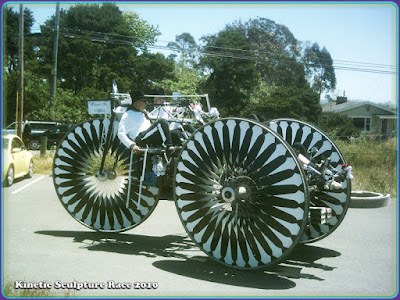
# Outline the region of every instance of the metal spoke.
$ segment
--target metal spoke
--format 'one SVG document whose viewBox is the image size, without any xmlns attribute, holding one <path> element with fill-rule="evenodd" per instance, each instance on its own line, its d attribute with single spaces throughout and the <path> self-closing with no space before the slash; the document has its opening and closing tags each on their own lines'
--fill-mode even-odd
<svg viewBox="0 0 400 300">
<path fill-rule="evenodd" d="M 215 121 L 204 126 L 191 136 L 180 153 L 176 167 L 174 181 L 175 201 L 179 216 L 188 234 L 207 255 L 221 263 L 235 268 L 246 269 L 260 268 L 273 265 L 284 259 L 299 241 L 306 225 L 308 212 L 308 192 L 304 173 L 292 150 L 281 137 L 261 124 L 246 119 L 228 118 Z M 214 186 L 207 189 L 201 183 L 217 176 Z M 282 172 L 274 173 L 275 163 L 283 162 Z M 254 174 L 261 171 L 263 176 L 259 178 Z"/>
<path fill-rule="evenodd" d="M 125 146 L 121 144 L 117 136 L 118 122 L 114 120 L 109 147 L 105 147 L 103 136 L 109 131 L 110 121 L 106 120 L 91 120 L 78 125 L 69 132 L 61 142 L 55 154 L 53 168 L 53 179 L 56 192 L 64 208 L 79 222 L 88 227 L 97 231 L 112 232 L 121 232 L 132 228 L 140 224 L 152 213 L 158 202 L 160 190 L 158 187 L 147 186 L 139 190 L 139 181 L 134 179 L 128 181 L 130 156 Z M 105 161 L 104 168 L 100 175 L 99 169 L 104 148 L 109 148 Z"/>
<path fill-rule="evenodd" d="M 334 143 L 322 130 L 311 124 L 302 121 L 291 119 L 276 119 L 268 123 L 269 128 L 276 132 L 284 138 L 288 144 L 292 145 L 295 143 L 299 143 L 303 145 L 306 151 L 310 151 L 314 146 L 319 150 L 315 155 L 315 159 L 330 158 L 332 166 L 339 172 L 342 164 L 346 163 L 342 154 Z M 303 243 L 313 242 L 321 239 L 332 233 L 339 225 L 345 216 L 350 203 L 351 191 L 351 184 L 350 179 L 346 179 L 343 189 L 328 191 L 319 191 L 315 196 L 310 199 L 312 206 L 323 206 L 332 208 L 332 217 L 329 224 L 308 224 L 302 239 Z"/>
</svg>

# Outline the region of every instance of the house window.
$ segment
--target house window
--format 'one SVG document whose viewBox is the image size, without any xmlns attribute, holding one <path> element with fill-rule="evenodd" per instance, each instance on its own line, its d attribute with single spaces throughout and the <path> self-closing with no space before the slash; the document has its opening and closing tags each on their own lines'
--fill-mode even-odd
<svg viewBox="0 0 400 300">
<path fill-rule="evenodd" d="M 371 120 L 370 118 L 360 117 L 362 118 L 356 117 L 355 118 L 354 116 L 353 121 L 354 126 L 362 131 L 370 131 L 371 125 Z"/>
</svg>

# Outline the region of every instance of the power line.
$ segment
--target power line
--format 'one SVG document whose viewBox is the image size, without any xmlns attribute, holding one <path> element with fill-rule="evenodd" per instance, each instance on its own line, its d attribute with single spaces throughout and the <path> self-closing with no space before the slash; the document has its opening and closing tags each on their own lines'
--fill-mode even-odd
<svg viewBox="0 0 400 300">
<path fill-rule="evenodd" d="M 87 40 L 93 42 L 97 42 L 111 44 L 126 45 L 136 47 L 143 47 L 159 50 L 178 52 L 194 53 L 216 58 L 249 61 L 260 63 L 271 61 L 282 61 L 293 62 L 294 57 L 288 57 L 283 54 L 274 52 L 266 51 L 242 49 L 226 47 L 208 46 L 197 46 L 196 48 L 184 49 L 176 47 L 151 44 L 147 44 L 140 41 L 131 36 L 121 35 L 113 33 L 107 33 L 65 28 L 60 28 L 60 35 L 66 38 Z M 336 70 L 340 70 L 381 74 L 392 75 L 397 74 L 397 66 L 373 63 L 344 60 L 333 60 L 332 67 Z M 310 67 L 329 67 L 329 65 L 319 64 L 306 64 Z M 30 35 L 46 35 L 51 33 L 34 33 Z M 45 25 L 41 25 L 45 28 L 49 28 L 51 32 L 54 29 Z M 214 49 L 222 51 L 212 51 L 206 49 Z M 238 52 L 236 53 L 229 53 L 231 52 Z"/>
</svg>

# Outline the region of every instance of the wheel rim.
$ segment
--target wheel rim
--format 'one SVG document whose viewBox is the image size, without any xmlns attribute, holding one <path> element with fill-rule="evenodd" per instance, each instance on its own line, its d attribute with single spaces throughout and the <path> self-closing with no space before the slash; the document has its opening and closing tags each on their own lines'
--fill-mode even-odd
<svg viewBox="0 0 400 300">
<path fill-rule="evenodd" d="M 40 148 L 40 143 L 37 141 L 32 141 L 30 144 L 30 148 L 34 150 L 39 150 Z"/>
<path fill-rule="evenodd" d="M 34 172 L 34 166 L 32 161 L 30 161 L 28 173 L 29 178 L 30 177 L 32 177 Z"/>
<path fill-rule="evenodd" d="M 289 146 L 276 134 L 260 124 L 242 119 L 231 118 L 215 121 L 204 126 L 195 132 L 184 145 L 180 153 L 175 170 L 174 182 L 175 200 L 178 213 L 185 229 L 189 235 L 207 255 L 221 263 L 234 268 L 251 269 L 273 265 L 284 259 L 298 242 L 305 228 L 308 211 L 308 192 L 303 171 Z"/>
<path fill-rule="evenodd" d="M 11 166 L 8 171 L 7 174 L 7 183 L 8 185 L 12 185 L 14 178 L 14 170 L 12 166 Z"/>
<path fill-rule="evenodd" d="M 103 176 L 98 174 L 103 146 L 102 141 L 109 125 L 110 120 L 92 120 L 79 125 L 71 130 L 60 143 L 54 158 L 53 169 L 53 181 L 58 196 L 63 206 L 77 221 L 90 228 L 98 231 L 119 232 L 130 229 L 140 224 L 152 213 L 158 202 L 160 188 L 143 185 L 139 206 L 138 200 L 139 192 L 139 184 L 138 180 L 132 180 L 129 199 L 127 208 L 129 161 L 128 149 L 117 138 L 118 122 L 114 122 L 110 148 L 106 161 Z M 112 171 L 115 157 L 116 165 L 115 172 Z"/>
<path fill-rule="evenodd" d="M 330 157 L 332 166 L 339 172 L 341 169 L 341 164 L 347 163 L 338 148 L 334 143 L 322 130 L 315 126 L 306 122 L 292 119 L 279 119 L 273 120 L 269 123 L 269 128 L 273 130 L 279 134 L 291 145 L 297 142 L 301 143 L 307 151 L 316 146 L 319 150 L 315 157 Z M 306 229 L 302 238 L 302 243 L 313 242 L 324 238 L 333 232 L 340 224 L 344 218 L 349 207 L 351 195 L 351 182 L 348 178 L 343 184 L 343 189 L 333 190 L 328 192 L 324 191 L 317 193 L 315 199 L 311 199 L 311 203 L 314 203 L 314 206 L 324 206 L 332 209 L 332 217 L 329 224 L 308 224 Z"/>
</svg>

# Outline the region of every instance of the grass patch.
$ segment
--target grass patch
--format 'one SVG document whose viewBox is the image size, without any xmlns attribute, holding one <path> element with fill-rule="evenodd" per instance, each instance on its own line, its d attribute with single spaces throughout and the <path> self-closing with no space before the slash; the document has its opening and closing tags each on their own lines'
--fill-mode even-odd
<svg viewBox="0 0 400 300">
<path fill-rule="evenodd" d="M 364 190 L 387 194 L 389 193 L 392 197 L 396 197 L 397 193 L 397 177 L 397 139 L 393 138 L 385 141 L 377 141 L 361 139 L 352 142 L 334 141 L 344 156 L 348 164 L 350 164 L 353 168 L 354 179 L 352 181 L 352 190 Z"/>
<path fill-rule="evenodd" d="M 45 155 L 34 155 L 33 157 L 34 169 L 34 173 L 39 174 L 49 174 L 53 171 L 52 170 L 54 155 L 54 151 L 47 151 Z"/>
</svg>

